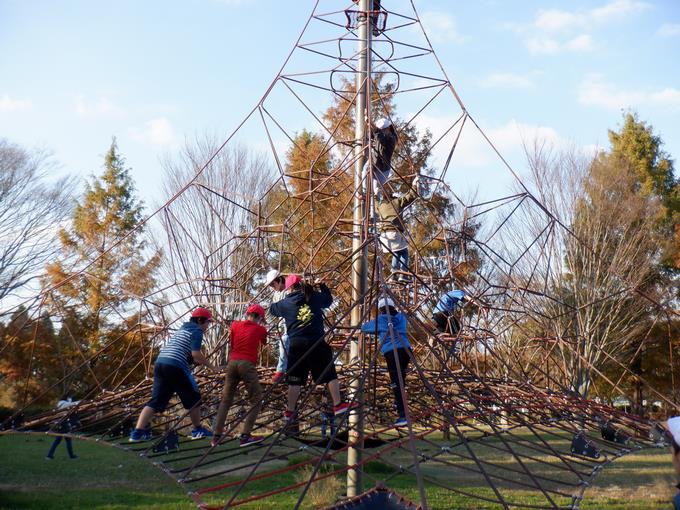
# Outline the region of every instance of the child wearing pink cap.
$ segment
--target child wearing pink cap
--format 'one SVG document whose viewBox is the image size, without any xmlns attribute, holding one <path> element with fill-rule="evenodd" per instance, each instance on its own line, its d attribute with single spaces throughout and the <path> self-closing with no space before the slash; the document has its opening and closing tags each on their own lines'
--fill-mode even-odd
<svg viewBox="0 0 680 510">
<path fill-rule="evenodd" d="M 299 275 L 291 274 L 286 278 L 285 285 L 288 295 L 282 300 L 272 304 L 269 310 L 271 314 L 284 319 L 290 344 L 287 373 L 288 395 L 288 405 L 284 415 L 289 420 L 293 420 L 297 401 L 302 387 L 306 383 L 310 373 L 316 384 L 326 384 L 333 401 L 333 410 L 335 415 L 344 413 L 356 406 L 342 402 L 339 382 L 333 361 L 333 354 L 331 348 L 324 340 L 324 310 L 334 302 L 330 291 L 324 283 L 317 281 L 318 291 L 311 285 L 304 283 Z"/>
</svg>

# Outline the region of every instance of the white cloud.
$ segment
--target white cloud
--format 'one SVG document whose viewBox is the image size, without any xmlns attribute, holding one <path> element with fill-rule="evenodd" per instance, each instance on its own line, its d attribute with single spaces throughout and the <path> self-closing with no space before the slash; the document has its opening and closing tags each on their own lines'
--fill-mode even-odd
<svg viewBox="0 0 680 510">
<path fill-rule="evenodd" d="M 455 161 L 466 166 L 481 167 L 489 162 L 488 151 L 484 151 L 477 136 L 468 136 L 469 132 L 477 130 L 467 124 L 464 129 L 455 151 Z M 424 132 L 427 128 L 431 131 L 434 140 L 438 140 L 453 124 L 458 118 L 446 115 L 430 115 L 422 113 L 415 118 L 414 122 L 419 131 Z M 447 136 L 434 147 L 430 163 L 440 167 L 445 162 L 460 127 L 456 126 L 449 132 Z"/>
<path fill-rule="evenodd" d="M 556 10 L 540 10 L 537 14 L 534 23 L 535 28 L 544 32 L 560 32 L 571 28 L 576 25 L 581 24 L 580 20 L 581 16 L 566 11 Z"/>
<path fill-rule="evenodd" d="M 612 0 L 599 7 L 586 10 L 571 11 L 556 9 L 542 9 L 537 12 L 533 21 L 529 24 L 510 27 L 516 32 L 525 36 L 525 43 L 530 53 L 538 55 L 550 55 L 565 51 L 591 51 L 593 47 L 593 38 L 588 32 L 599 26 L 629 17 L 648 8 L 648 3 L 636 0 Z"/>
<path fill-rule="evenodd" d="M 132 139 L 141 143 L 162 146 L 174 145 L 178 138 L 169 120 L 162 116 L 161 118 L 153 119 L 145 123 L 144 128 L 132 127 L 128 131 Z"/>
<path fill-rule="evenodd" d="M 445 12 L 433 11 L 426 11 L 420 17 L 421 21 L 425 30 L 432 41 L 441 42 L 451 42 L 461 44 L 466 38 L 460 34 L 457 27 L 457 21 L 453 16 Z"/>
<path fill-rule="evenodd" d="M 600 7 L 574 12 L 556 9 L 544 10 L 538 10 L 531 28 L 547 33 L 559 33 L 590 28 L 595 24 L 607 23 L 647 9 L 650 5 L 642 1 L 627 0 L 613 0 Z"/>
<path fill-rule="evenodd" d="M 487 134 L 491 140 L 501 153 L 522 149 L 524 143 L 536 140 L 542 140 L 550 142 L 556 146 L 561 146 L 567 144 L 566 140 L 560 137 L 556 130 L 552 127 L 535 125 L 522 123 L 513 119 L 504 125 L 490 129 Z"/>
<path fill-rule="evenodd" d="M 223 4 L 230 7 L 237 7 L 249 5 L 253 4 L 253 0 L 214 0 L 216 3 Z"/>
<path fill-rule="evenodd" d="M 31 101 L 27 99 L 18 99 L 12 98 L 6 94 L 0 97 L 0 112 L 8 112 L 24 110 L 31 109 L 33 105 Z"/>
<path fill-rule="evenodd" d="M 82 95 L 77 95 L 74 101 L 76 113 L 80 116 L 87 117 L 105 115 L 117 115 L 122 113 L 122 109 L 112 103 L 108 97 L 102 96 L 93 102 L 88 102 L 87 98 Z"/>
<path fill-rule="evenodd" d="M 481 86 L 488 88 L 509 88 L 522 89 L 533 88 L 534 86 L 533 80 L 529 76 L 510 73 L 494 73 L 481 81 Z"/>
<path fill-rule="evenodd" d="M 533 37 L 527 39 L 526 44 L 530 53 L 536 55 L 553 55 L 564 51 L 579 52 L 586 52 L 592 50 L 593 44 L 591 36 L 587 34 L 582 34 L 568 40 L 561 42 L 553 38 L 545 36 Z"/>
<path fill-rule="evenodd" d="M 553 39 L 545 37 L 534 37 L 527 39 L 526 44 L 528 49 L 531 54 L 540 55 L 549 55 L 558 53 L 561 49 L 560 43 Z"/>
<path fill-rule="evenodd" d="M 640 92 L 619 90 L 614 86 L 604 82 L 601 76 L 593 75 L 584 80 L 579 87 L 578 98 L 579 102 L 586 105 L 595 106 L 599 106 L 610 109 L 618 109 L 630 107 L 641 103 L 644 97 Z"/>
<path fill-rule="evenodd" d="M 646 2 L 633 0 L 613 0 L 601 7 L 593 9 L 588 12 L 589 17 L 594 20 L 600 22 L 604 22 L 609 21 L 613 18 L 622 18 L 647 9 L 650 5 Z"/>
<path fill-rule="evenodd" d="M 560 136 L 554 128 L 522 123 L 513 119 L 501 126 L 485 129 L 486 135 L 503 156 L 513 153 L 517 155 L 522 153 L 524 143 L 537 139 L 548 141 L 557 146 L 567 146 L 569 142 Z M 462 132 L 454 153 L 453 160 L 455 164 L 473 168 L 481 168 L 500 161 L 492 148 L 470 121 L 468 120 Z M 433 134 L 433 139 L 437 140 L 457 119 L 450 116 L 440 116 L 421 114 L 415 120 L 416 125 L 421 132 L 428 128 Z M 445 162 L 459 129 L 455 128 L 434 149 L 431 163 L 440 166 Z"/>
<path fill-rule="evenodd" d="M 650 100 L 654 103 L 670 106 L 680 106 L 680 89 L 666 88 L 660 91 L 651 93 L 650 96 Z"/>
<path fill-rule="evenodd" d="M 564 138 L 553 127 L 524 123 L 514 119 L 499 125 L 486 128 L 484 121 L 478 122 L 493 145 L 493 148 L 471 121 L 467 121 L 461 133 L 446 172 L 444 179 L 464 202 L 470 201 L 478 203 L 508 195 L 509 191 L 515 189 L 515 178 L 495 151 L 494 146 L 517 175 L 521 176 L 526 164 L 525 145 L 530 147 L 536 141 L 545 142 L 558 149 L 574 148 L 574 143 Z M 428 127 L 432 131 L 434 141 L 456 121 L 455 117 L 432 115 L 419 115 L 416 121 L 419 132 Z M 429 164 L 439 173 L 444 167 L 458 132 L 455 128 L 434 149 Z"/>
<path fill-rule="evenodd" d="M 592 48 L 592 40 L 591 36 L 586 34 L 581 35 L 577 36 L 570 40 L 565 43 L 565 48 L 572 51 L 590 51 Z"/>
<path fill-rule="evenodd" d="M 625 90 L 605 81 L 601 75 L 591 75 L 584 80 L 579 87 L 578 96 L 579 102 L 586 105 L 597 106 L 613 110 L 633 108 L 643 105 L 660 106 L 674 108 L 680 107 L 680 89 L 668 88 L 656 91 Z"/>
<path fill-rule="evenodd" d="M 680 36 L 680 23 L 677 24 L 665 23 L 658 29 L 657 34 L 663 37 L 676 37 Z"/>
</svg>

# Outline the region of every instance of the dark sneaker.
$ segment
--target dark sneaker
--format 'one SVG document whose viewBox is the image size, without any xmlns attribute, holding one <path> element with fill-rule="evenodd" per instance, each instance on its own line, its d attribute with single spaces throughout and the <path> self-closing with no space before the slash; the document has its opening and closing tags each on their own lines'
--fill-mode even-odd
<svg viewBox="0 0 680 510">
<path fill-rule="evenodd" d="M 393 424 L 394 427 L 404 427 L 408 425 L 408 423 L 406 417 L 402 416 L 400 416 Z"/>
<path fill-rule="evenodd" d="M 147 441 L 151 440 L 152 436 L 150 429 L 138 429 L 136 428 L 132 430 L 129 438 L 129 442 L 136 442 Z"/>
<path fill-rule="evenodd" d="M 357 408 L 359 406 L 355 403 L 348 403 L 344 402 L 332 408 L 335 415 L 339 415 L 345 413 L 349 411 Z"/>
<path fill-rule="evenodd" d="M 297 437 L 300 433 L 299 426 L 299 422 L 295 421 L 289 421 L 284 425 L 283 430 L 283 434 L 288 437 Z"/>
<path fill-rule="evenodd" d="M 190 439 L 193 440 L 204 438 L 211 437 L 213 436 L 212 432 L 207 429 L 203 427 L 199 427 L 193 429 L 190 436 Z"/>
<path fill-rule="evenodd" d="M 218 434 L 216 433 L 214 434 L 213 434 L 211 442 L 211 447 L 214 447 L 218 445 L 222 438 L 222 434 Z"/>
<path fill-rule="evenodd" d="M 299 423 L 296 416 L 294 411 L 285 410 L 283 416 L 284 420 L 283 431 L 284 435 L 291 437 L 292 436 L 297 436 L 299 433 Z"/>
<path fill-rule="evenodd" d="M 264 441 L 265 437 L 263 436 L 251 435 L 241 435 L 240 438 L 240 447 L 243 447 L 259 443 L 263 441 Z"/>
</svg>

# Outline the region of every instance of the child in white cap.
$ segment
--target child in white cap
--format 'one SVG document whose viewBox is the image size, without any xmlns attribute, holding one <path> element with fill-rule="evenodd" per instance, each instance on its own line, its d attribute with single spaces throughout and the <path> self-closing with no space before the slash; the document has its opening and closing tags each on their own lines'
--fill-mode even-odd
<svg viewBox="0 0 680 510">
<path fill-rule="evenodd" d="M 377 186 L 375 191 L 379 192 L 380 188 L 384 186 L 392 171 L 391 161 L 398 139 L 397 133 L 390 119 L 386 118 L 380 118 L 371 128 L 370 135 L 373 142 L 373 176 L 379 185 Z"/>
<path fill-rule="evenodd" d="M 272 380 L 273 383 L 278 383 L 284 380 L 288 364 L 288 353 L 290 344 L 286 329 L 285 321 L 281 319 L 273 321 L 280 336 L 278 343 L 278 361 L 275 373 Z M 285 290 L 285 282 L 286 276 L 282 274 L 276 269 L 270 269 L 266 276 L 266 285 L 273 288 L 272 303 L 278 302 L 285 298 L 287 294 Z"/>
</svg>

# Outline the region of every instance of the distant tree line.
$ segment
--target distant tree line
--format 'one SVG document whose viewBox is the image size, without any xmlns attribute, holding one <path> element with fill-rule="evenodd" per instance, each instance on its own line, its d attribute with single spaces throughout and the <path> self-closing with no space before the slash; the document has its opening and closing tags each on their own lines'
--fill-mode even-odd
<svg viewBox="0 0 680 510">
<path fill-rule="evenodd" d="M 184 193 L 165 210 L 159 222 L 169 242 L 154 242 L 144 221 L 143 207 L 115 139 L 105 155 L 103 171 L 90 179 L 76 201 L 74 179 L 55 180 L 48 174 L 54 163 L 43 152 L 27 150 L 0 139 L 0 303 L 20 302 L 24 290 L 42 290 L 41 299 L 12 307 L 11 315 L 0 317 L 0 405 L 20 406 L 32 401 L 47 404 L 66 391 L 88 394 L 139 380 L 150 369 L 157 331 L 152 327 L 163 306 L 197 296 L 218 304 L 220 316 L 229 317 L 237 312 L 229 303 L 248 300 L 254 289 L 229 287 L 249 260 L 258 254 L 254 239 L 238 234 L 254 230 L 260 223 L 294 226 L 295 235 L 284 236 L 263 262 L 290 270 L 349 271 L 349 263 L 341 247 L 347 226 L 336 219 L 351 216 L 351 173 L 342 169 L 351 154 L 351 145 L 328 146 L 322 133 L 304 131 L 295 135 L 284 161 L 285 176 L 277 182 L 265 158 L 242 147 L 229 147 L 217 155 L 200 179 L 193 179 L 200 166 L 220 147 L 210 136 L 188 143 L 181 153 L 165 162 L 164 191 L 170 196 L 184 189 Z M 580 394 L 613 398 L 605 381 L 614 381 L 642 406 L 642 379 L 667 392 L 677 388 L 680 358 L 677 311 L 680 264 L 680 188 L 671 156 L 664 152 L 661 138 L 634 114 L 627 114 L 619 131 L 609 131 L 610 147 L 591 158 L 573 152 L 556 152 L 539 143 L 527 153 L 535 194 L 570 230 L 549 248 L 554 266 L 547 279 L 549 299 L 535 299 L 535 312 L 514 326 L 512 339 L 520 344 L 532 338 L 557 338 L 561 343 L 548 355 L 565 388 Z M 443 225 L 455 221 L 459 212 L 444 188 L 425 183 L 427 201 L 418 202 L 407 216 L 416 250 L 435 261 L 451 252 Z M 435 175 L 428 162 L 432 137 L 400 121 L 388 86 L 377 82 L 375 97 L 401 130 L 394 167 L 405 188 L 415 174 Z M 335 139 L 354 137 L 353 107 L 339 95 L 322 117 L 328 125 L 338 127 Z M 464 264 L 433 268 L 444 273 L 452 272 L 460 284 L 471 285 L 482 263 L 478 253 L 470 249 Z M 465 225 L 467 237 L 474 237 L 482 225 Z M 238 203 L 222 199 L 228 192 L 245 198 Z M 222 339 L 227 331 L 217 328 L 211 341 Z M 346 83 L 348 97 L 352 97 L 352 84 Z M 257 211 L 259 197 L 268 197 Z"/>
</svg>

